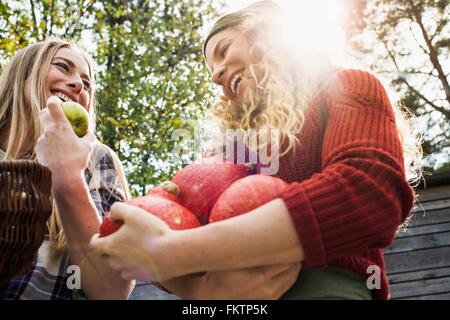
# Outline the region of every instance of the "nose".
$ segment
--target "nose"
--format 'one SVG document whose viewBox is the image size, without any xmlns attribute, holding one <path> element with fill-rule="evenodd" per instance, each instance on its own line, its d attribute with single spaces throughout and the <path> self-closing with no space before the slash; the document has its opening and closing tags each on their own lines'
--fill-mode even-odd
<svg viewBox="0 0 450 320">
<path fill-rule="evenodd" d="M 224 73 L 225 73 L 225 67 L 221 64 L 215 68 L 212 74 L 212 76 L 211 81 L 219 85 L 222 85 Z"/>
<path fill-rule="evenodd" d="M 81 92 L 81 89 L 82 91 L 84 85 L 82 79 L 78 76 L 74 76 L 70 81 L 68 84 L 68 85 L 71 89 L 77 93 Z"/>
</svg>

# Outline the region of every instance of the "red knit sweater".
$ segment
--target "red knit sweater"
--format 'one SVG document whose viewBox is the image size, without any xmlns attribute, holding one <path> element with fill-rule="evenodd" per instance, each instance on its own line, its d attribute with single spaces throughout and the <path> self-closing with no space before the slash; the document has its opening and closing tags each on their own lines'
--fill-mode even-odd
<svg viewBox="0 0 450 320">
<path fill-rule="evenodd" d="M 372 75 L 364 71 L 356 70 L 341 70 L 333 75 L 317 93 L 308 108 L 303 128 L 299 136 L 300 146 L 292 153 L 280 159 L 279 177 L 291 184 L 281 195 L 289 210 L 305 254 L 303 264 L 303 268 L 322 268 L 328 266 L 337 266 L 359 274 L 366 279 L 374 273 L 366 270 L 371 265 L 377 265 L 381 270 L 381 289 L 375 289 L 372 296 L 376 299 L 389 299 L 389 289 L 384 266 L 383 248 L 391 244 L 400 225 L 410 213 L 413 203 L 413 192 L 405 177 L 402 150 L 397 131 L 393 110 L 382 84 Z"/>
</svg>

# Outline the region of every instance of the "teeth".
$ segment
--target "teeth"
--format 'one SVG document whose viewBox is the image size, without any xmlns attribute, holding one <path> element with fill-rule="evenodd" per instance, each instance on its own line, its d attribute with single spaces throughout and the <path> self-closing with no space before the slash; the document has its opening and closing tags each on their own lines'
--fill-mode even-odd
<svg viewBox="0 0 450 320">
<path fill-rule="evenodd" d="M 69 98 L 69 97 L 64 94 L 60 92 L 55 92 L 57 91 L 53 92 L 52 91 L 52 95 L 59 97 L 63 102 L 71 101 L 73 100 Z"/>
<path fill-rule="evenodd" d="M 230 84 L 230 88 L 233 94 L 236 94 L 237 86 L 242 79 L 243 72 L 238 72 L 233 78 Z"/>
</svg>

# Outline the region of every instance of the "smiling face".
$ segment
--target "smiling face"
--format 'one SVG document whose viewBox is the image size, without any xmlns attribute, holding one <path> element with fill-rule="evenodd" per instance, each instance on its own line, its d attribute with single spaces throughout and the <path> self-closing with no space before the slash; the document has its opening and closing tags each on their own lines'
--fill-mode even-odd
<svg viewBox="0 0 450 320">
<path fill-rule="evenodd" d="M 221 87 L 224 95 L 231 100 L 240 103 L 244 103 L 245 91 L 251 88 L 256 87 L 256 83 L 250 72 L 250 66 L 255 62 L 250 54 L 251 50 L 251 44 L 237 28 L 229 28 L 219 32 L 211 37 L 207 43 L 205 50 L 205 58 L 208 66 L 212 74 L 212 81 Z"/>
<path fill-rule="evenodd" d="M 91 97 L 92 89 L 92 81 L 89 72 L 89 66 L 87 62 L 76 48 L 69 47 L 59 49 L 51 61 L 45 81 L 46 100 L 53 95 L 57 96 L 63 101 L 73 101 L 77 102 L 87 109 L 88 109 Z"/>
</svg>

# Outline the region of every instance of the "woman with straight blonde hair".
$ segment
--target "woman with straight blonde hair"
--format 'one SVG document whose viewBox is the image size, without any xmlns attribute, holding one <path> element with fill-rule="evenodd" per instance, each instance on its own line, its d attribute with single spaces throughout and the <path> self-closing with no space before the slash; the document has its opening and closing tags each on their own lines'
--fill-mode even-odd
<svg viewBox="0 0 450 320">
<path fill-rule="evenodd" d="M 255 281 L 264 277 L 264 267 L 278 266 L 280 272 L 275 279 L 280 281 L 299 275 L 293 282 L 285 281 L 286 290 L 254 293 L 266 298 L 301 299 L 389 299 L 389 289 L 383 257 L 383 249 L 392 243 L 399 228 L 410 215 L 415 199 L 410 183 L 418 178 L 421 151 L 404 111 L 398 105 L 392 105 L 382 84 L 373 74 L 363 70 L 336 68 L 308 53 L 308 43 L 301 43 L 302 52 L 292 51 L 290 45 L 300 40 L 292 37 L 283 43 L 280 9 L 273 1 L 258 1 L 241 10 L 220 17 L 207 35 L 204 45 L 205 60 L 212 74 L 212 82 L 221 87 L 223 94 L 211 111 L 220 120 L 222 130 L 231 129 L 242 131 L 265 130 L 279 133 L 261 140 L 253 149 L 257 152 L 268 146 L 271 151 L 278 145 L 279 168 L 275 175 L 288 183 L 287 188 L 274 200 L 242 215 L 189 230 L 173 231 L 162 221 L 138 208 L 119 203 L 112 206 L 111 218 L 125 222 L 116 233 L 104 238 L 93 237 L 90 244 L 97 252 L 107 255 L 110 264 L 126 278 L 159 281 L 168 289 L 183 297 L 198 298 L 201 290 L 211 282 L 210 273 L 253 268 Z M 239 290 L 249 279 L 236 278 L 235 289 Z M 250 134 L 244 134 L 241 142 L 251 149 Z"/>
<path fill-rule="evenodd" d="M 95 140 L 93 134 L 95 126 L 94 77 L 93 64 L 90 57 L 73 43 L 60 39 L 52 38 L 28 46 L 17 53 L 4 68 L 0 78 L 0 160 L 27 159 L 36 159 L 41 163 L 49 167 L 52 172 L 52 186 L 53 212 L 47 224 L 47 230 L 44 241 L 31 268 L 23 274 L 11 279 L 4 293 L 4 299 L 71 299 L 81 289 L 88 298 L 96 299 L 107 298 L 126 298 L 133 285 L 128 281 L 121 280 L 118 274 L 100 263 L 98 257 L 91 254 L 88 245 L 90 237 L 99 230 L 100 221 L 114 201 L 125 201 L 129 196 L 127 184 L 123 168 L 112 150 Z M 77 138 L 60 108 L 61 101 L 75 100 L 89 112 L 90 132 L 82 138 Z M 48 145 L 45 140 L 58 138 L 57 132 L 66 130 L 67 134 L 63 150 L 57 150 Z M 61 116 L 58 127 L 48 125 L 49 109 L 55 114 Z M 73 288 L 69 279 L 70 276 L 81 277 L 81 288 Z M 52 153 L 64 153 L 64 159 L 59 164 L 52 160 Z M 75 265 L 80 268 L 68 268 Z"/>
</svg>

